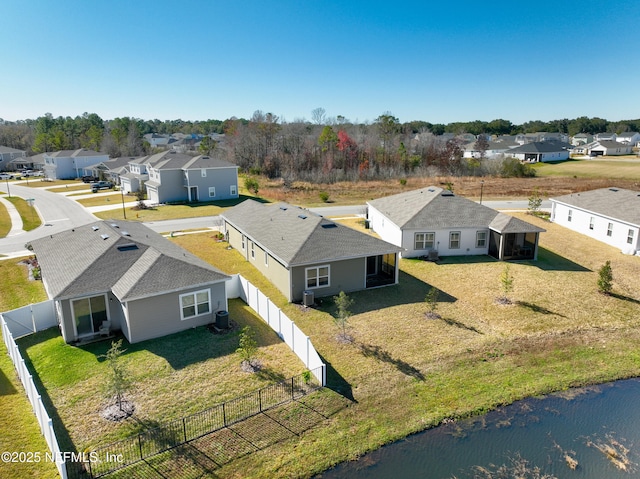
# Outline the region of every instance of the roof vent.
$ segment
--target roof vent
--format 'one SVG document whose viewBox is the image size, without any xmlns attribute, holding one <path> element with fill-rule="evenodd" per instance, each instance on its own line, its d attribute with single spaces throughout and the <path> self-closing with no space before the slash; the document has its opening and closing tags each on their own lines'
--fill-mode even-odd
<svg viewBox="0 0 640 479">
<path fill-rule="evenodd" d="M 453 192 L 449 190 L 443 190 L 441 194 L 441 196 L 454 196 Z"/>
<path fill-rule="evenodd" d="M 120 226 L 115 223 L 111 223 L 110 226 L 114 228 L 120 228 L 118 227 Z"/>
<path fill-rule="evenodd" d="M 337 226 L 335 223 L 331 222 L 332 223 L 325 223 L 320 226 L 323 226 L 321 227 L 326 229 L 338 227 Z"/>
<path fill-rule="evenodd" d="M 125 251 L 138 249 L 138 245 L 135 243 L 125 243 L 118 245 L 117 248 L 120 251 Z"/>
<path fill-rule="evenodd" d="M 107 234 L 103 234 L 102 233 L 101 237 L 104 241 L 105 240 L 109 238 L 109 235 Z"/>
<path fill-rule="evenodd" d="M 610 191 L 614 192 L 618 192 L 619 190 L 616 188 L 609 188 Z"/>
<path fill-rule="evenodd" d="M 302 214 L 298 215 L 298 218 L 303 219 L 303 220 L 307 218 L 307 217 L 308 216 Z"/>
<path fill-rule="evenodd" d="M 98 231 L 99 229 L 99 227 L 98 226 L 94 226 L 92 227 L 93 231 Z"/>
<path fill-rule="evenodd" d="M 428 188 L 428 191 L 431 192 L 435 192 L 435 189 L 431 188 Z"/>
<path fill-rule="evenodd" d="M 281 210 L 286 211 L 287 209 L 287 207 L 281 206 L 280 207 Z"/>
<path fill-rule="evenodd" d="M 129 232 L 127 231 L 122 231 L 122 236 L 126 236 L 130 237 L 131 236 Z"/>
</svg>

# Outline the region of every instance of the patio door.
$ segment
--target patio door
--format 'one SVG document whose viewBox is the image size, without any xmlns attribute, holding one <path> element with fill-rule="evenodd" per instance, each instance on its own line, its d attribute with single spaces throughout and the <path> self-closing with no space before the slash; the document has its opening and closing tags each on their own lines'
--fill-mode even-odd
<svg viewBox="0 0 640 479">
<path fill-rule="evenodd" d="M 76 329 L 76 333 L 78 337 L 90 335 L 97 333 L 103 321 L 108 319 L 106 307 L 106 295 L 93 296 L 95 297 L 78 299 L 72 301 L 72 308 Z"/>
</svg>

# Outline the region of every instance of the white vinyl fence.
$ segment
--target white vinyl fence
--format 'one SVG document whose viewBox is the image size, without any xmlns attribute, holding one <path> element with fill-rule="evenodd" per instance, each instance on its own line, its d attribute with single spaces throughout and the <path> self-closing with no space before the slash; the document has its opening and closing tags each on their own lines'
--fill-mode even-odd
<svg viewBox="0 0 640 479">
<path fill-rule="evenodd" d="M 322 386 L 326 386 L 326 367 L 310 340 L 297 326 L 294 322 L 287 317 L 275 304 L 256 287 L 240 275 L 233 275 L 231 280 L 227 282 L 227 298 L 240 298 L 246 303 L 266 322 L 303 362 L 308 370 L 312 371 Z M 320 371 L 317 375 L 314 371 Z"/>
<path fill-rule="evenodd" d="M 48 300 L 39 303 L 33 304 L 7 312 L 2 313 L 7 326 L 11 332 L 14 339 L 18 339 L 24 336 L 53 327 L 58 325 L 54 302 L 53 300 Z"/>
<path fill-rule="evenodd" d="M 62 479 L 67 479 L 66 466 L 65 468 L 64 456 L 61 452 L 54 431 L 52 421 L 47 413 L 40 395 L 21 355 L 12 333 L 5 318 L 6 312 L 0 315 L 0 323 L 2 331 L 2 335 L 9 354 L 13 362 L 38 421 L 41 430 L 51 452 L 51 457 L 54 458 L 56 465 Z M 35 328 L 38 326 L 33 323 Z"/>
</svg>

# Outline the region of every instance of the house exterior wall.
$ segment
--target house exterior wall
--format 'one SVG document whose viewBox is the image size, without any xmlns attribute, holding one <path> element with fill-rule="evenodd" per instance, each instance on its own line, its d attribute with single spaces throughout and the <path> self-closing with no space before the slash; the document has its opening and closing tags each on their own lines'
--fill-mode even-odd
<svg viewBox="0 0 640 479">
<path fill-rule="evenodd" d="M 203 286 L 196 287 L 173 293 L 126 302 L 127 314 L 127 324 L 130 335 L 127 339 L 132 343 L 138 342 L 179 332 L 184 330 L 214 322 L 215 318 L 215 312 L 228 309 L 224 282 Z M 207 289 L 210 291 L 210 311 L 206 314 L 185 320 L 181 319 L 180 295 L 185 293 L 198 291 Z"/>
<path fill-rule="evenodd" d="M 290 301 L 301 301 L 303 298 L 303 292 L 307 290 L 313 291 L 315 297 L 322 297 L 339 294 L 341 290 L 345 292 L 359 291 L 365 289 L 366 285 L 366 257 L 345 260 L 293 267 L 291 273 L 292 291 Z M 312 267 L 323 266 L 329 264 L 329 285 L 325 287 L 311 288 L 306 288 L 306 269 Z"/>
<path fill-rule="evenodd" d="M 273 256 L 269 255 L 267 261 L 268 265 L 265 263 L 264 250 L 249 238 L 245 238 L 245 245 L 243 249 L 242 244 L 242 234 L 230 224 L 225 223 L 225 229 L 228 239 L 230 245 L 237 251 L 279 289 L 288 300 L 292 302 L 290 282 L 290 273 L 288 269 L 274 258 Z M 254 251 L 254 257 L 251 256 L 251 245 L 253 245 Z"/>
<path fill-rule="evenodd" d="M 167 170 L 160 170 L 160 185 L 158 188 L 158 196 L 157 203 L 163 203 L 179 201 L 186 201 L 188 197 L 182 170 L 167 169 Z"/>
<path fill-rule="evenodd" d="M 538 161 L 543 162 L 559 161 L 564 160 L 569 158 L 569 151 L 563 151 L 542 153 L 537 153 Z M 524 153 L 515 153 L 513 156 L 519 160 L 524 162 L 528 154 Z"/>
<path fill-rule="evenodd" d="M 99 156 L 75 157 L 56 157 L 46 156 L 44 157 L 45 165 L 44 169 L 48 178 L 57 179 L 74 179 L 80 176 L 83 169 L 101 162 L 109 160 L 107 155 L 101 155 Z"/>
<path fill-rule="evenodd" d="M 238 182 L 237 167 L 231 167 L 227 168 L 210 168 L 206 169 L 206 176 L 202 176 L 202 169 L 191 169 L 185 171 L 186 179 L 186 186 L 198 186 L 199 201 L 212 201 L 238 198 Z M 215 196 L 210 198 L 209 193 L 209 187 L 215 187 Z M 235 186 L 235 194 L 231 195 L 231 186 Z"/>
<path fill-rule="evenodd" d="M 640 250 L 640 227 L 615 219 L 584 210 L 552 200 L 552 204 L 551 221 L 572 230 L 617 248 L 623 252 L 628 254 L 632 254 Z M 633 239 L 631 244 L 627 242 L 629 235 L 629 230 L 632 230 Z M 612 226 L 611 231 L 611 237 L 607 234 L 610 222 Z M 593 229 L 589 228 L 593 217 Z M 569 211 L 571 211 L 571 221 L 569 221 Z"/>
<path fill-rule="evenodd" d="M 375 207 L 368 205 L 368 216 L 370 223 L 370 228 L 378 234 L 383 240 L 388 242 L 397 246 L 402 246 L 402 232 L 400 228 L 386 217 L 378 210 Z"/>
<path fill-rule="evenodd" d="M 488 254 L 489 232 L 489 228 L 453 228 L 440 230 L 417 229 L 407 230 L 403 231 L 403 240 L 400 246 L 408 250 L 401 255 L 406 258 L 417 257 L 427 255 L 429 249 L 415 249 L 415 234 L 420 233 L 431 232 L 435 233 L 434 244 L 433 249 L 437 251 L 439 256 L 468 255 L 481 255 Z M 450 232 L 460 232 L 460 248 L 450 248 Z M 476 233 L 479 231 L 485 232 L 485 246 L 480 248 L 476 247 Z"/>
</svg>

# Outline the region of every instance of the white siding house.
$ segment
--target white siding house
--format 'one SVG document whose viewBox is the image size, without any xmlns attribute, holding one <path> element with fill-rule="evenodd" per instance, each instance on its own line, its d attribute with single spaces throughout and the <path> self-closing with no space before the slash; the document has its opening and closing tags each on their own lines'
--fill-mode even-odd
<svg viewBox="0 0 640 479">
<path fill-rule="evenodd" d="M 551 199 L 552 206 L 551 221 L 619 249 L 626 254 L 638 254 L 640 250 L 640 192 L 616 188 L 604 188 L 586 192 L 576 193 Z"/>
</svg>

